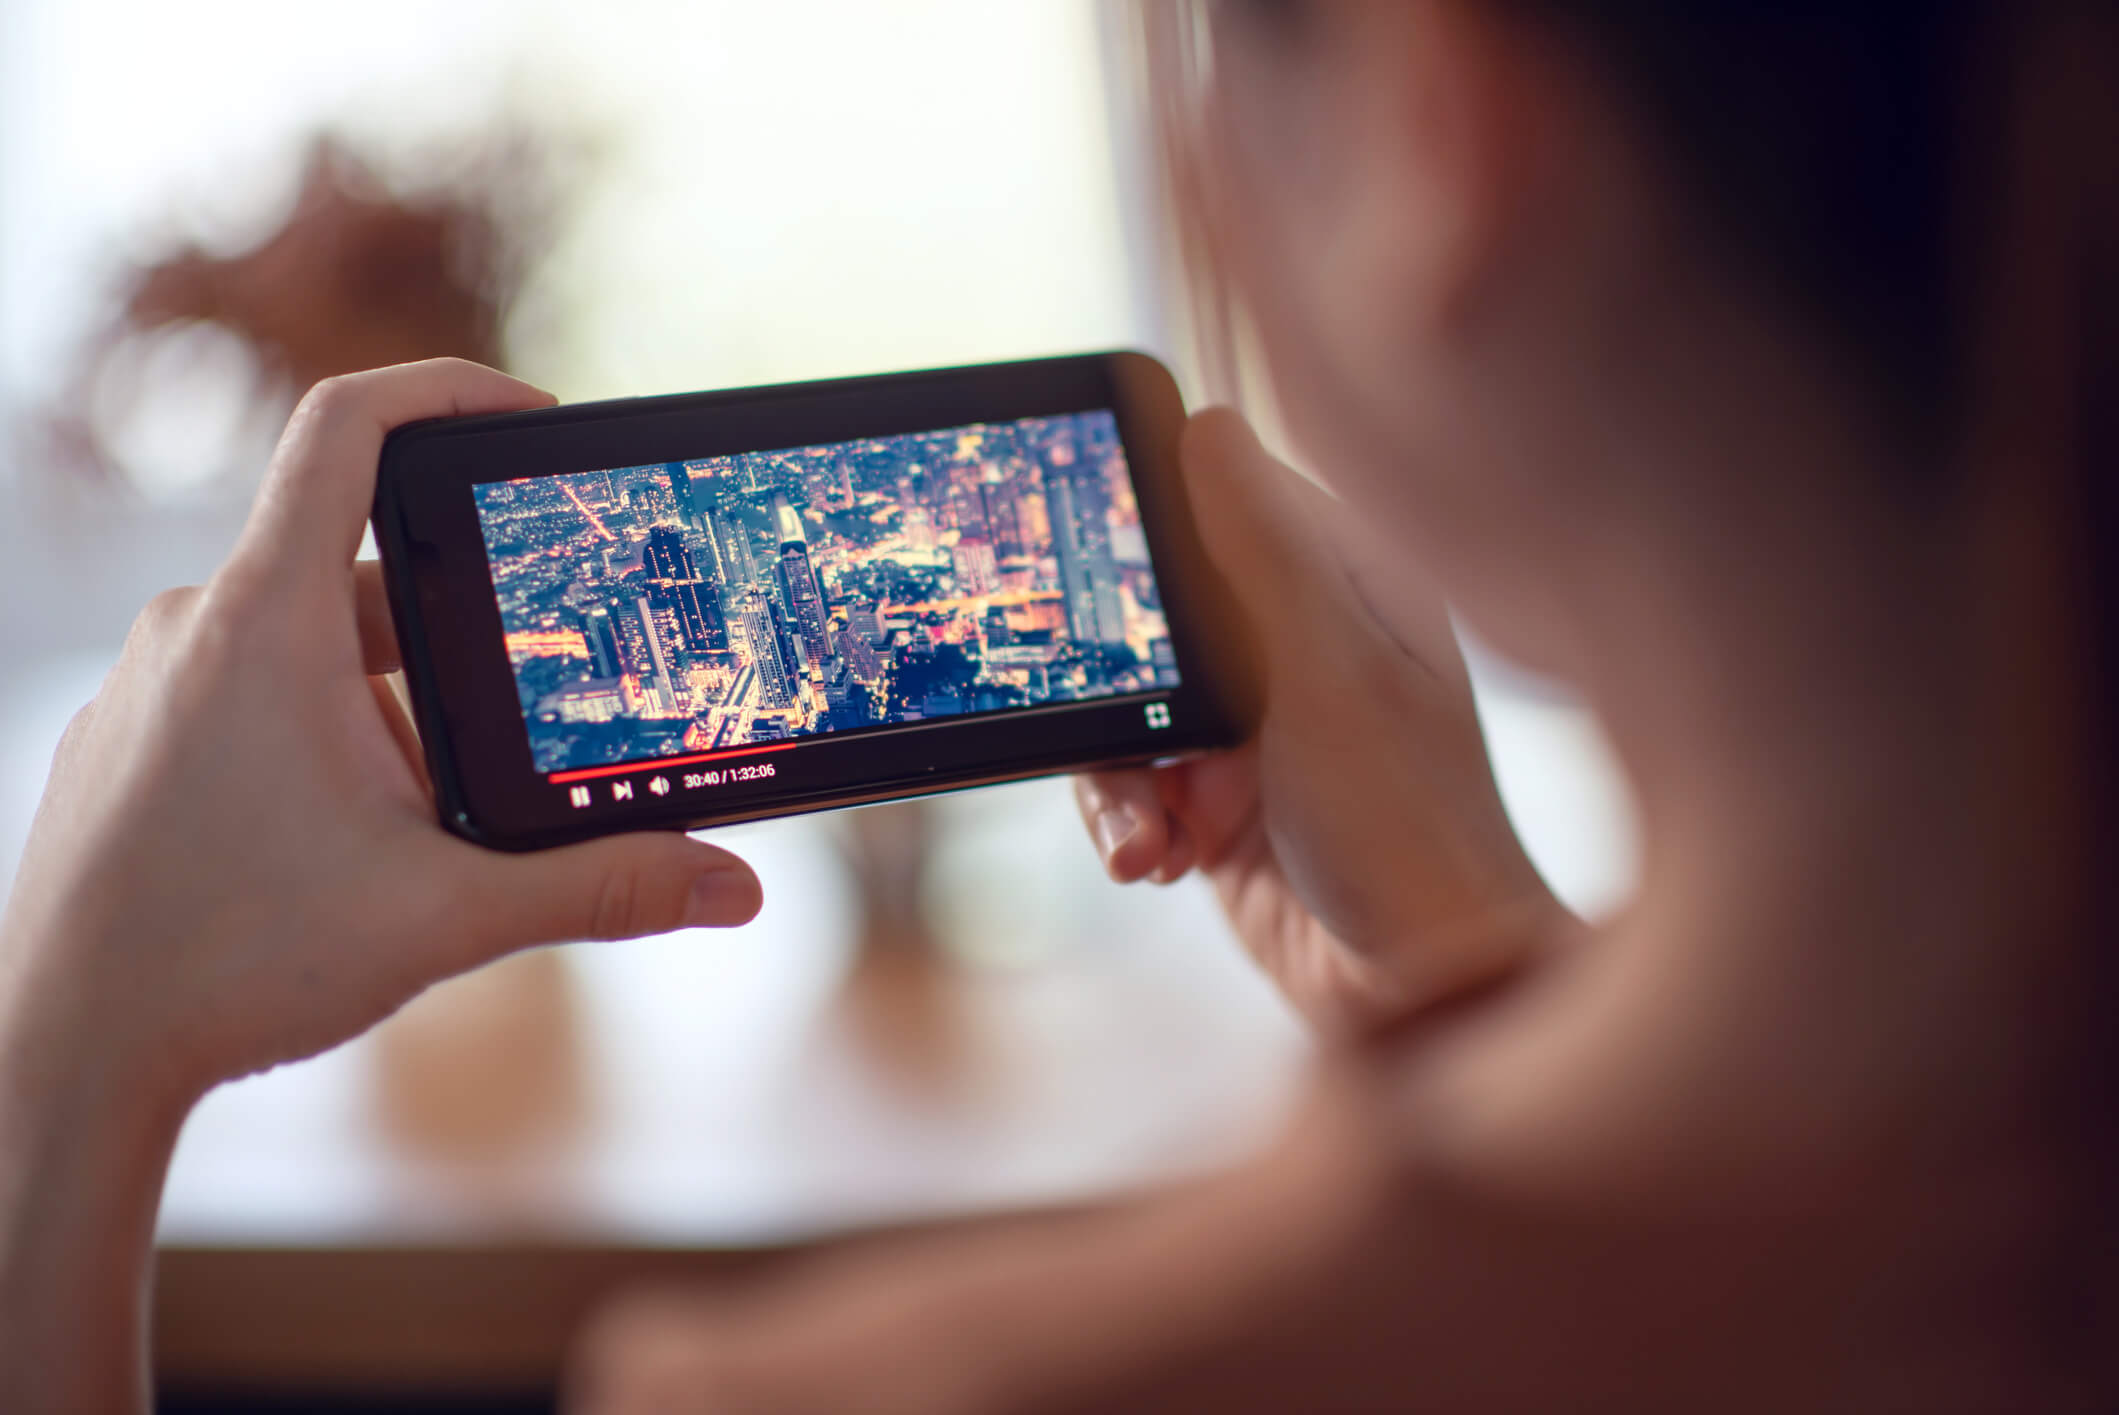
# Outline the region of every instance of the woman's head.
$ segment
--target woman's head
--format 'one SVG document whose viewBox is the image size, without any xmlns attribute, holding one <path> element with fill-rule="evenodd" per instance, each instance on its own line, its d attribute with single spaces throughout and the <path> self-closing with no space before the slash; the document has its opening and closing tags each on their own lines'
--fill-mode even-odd
<svg viewBox="0 0 2119 1415">
<path fill-rule="evenodd" d="M 1720 4 L 1673 0 L 1207 0 L 1181 25 L 1164 13 L 1160 99 L 1186 121 L 1180 189 L 1247 319 L 1293 441 L 1349 500 L 1389 520 L 1440 569 L 1473 621 L 1515 652 L 1565 674 L 1584 672 L 1572 611 L 1591 609 L 1582 575 L 1610 580 L 1622 564 L 1668 591 L 1737 566 L 1750 548 L 1779 557 L 1823 518 L 1851 539 L 1944 496 L 1983 369 L 1974 326 L 2011 139 L 2012 29 L 1998 5 Z M 1647 582 L 1627 590 L 1644 610 L 1659 590 Z"/>
</svg>

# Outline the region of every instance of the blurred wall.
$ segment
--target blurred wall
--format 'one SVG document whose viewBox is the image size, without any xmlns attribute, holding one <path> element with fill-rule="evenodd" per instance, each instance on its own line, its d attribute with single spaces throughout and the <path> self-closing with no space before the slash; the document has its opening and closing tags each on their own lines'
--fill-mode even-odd
<svg viewBox="0 0 2119 1415">
<path fill-rule="evenodd" d="M 505 362 L 568 399 L 641 394 L 1155 342 L 1146 172 L 1106 74 L 1108 8 L 1082 0 L 451 0 L 372 0 L 355 8 L 224 0 L 5 0 L 0 5 L 0 726 L 0 888 L 6 884 L 62 723 L 92 693 L 138 607 L 160 587 L 203 579 L 231 542 L 283 409 L 252 405 L 246 351 L 205 331 L 157 346 L 145 371 L 152 396 L 115 441 L 131 481 L 122 487 L 76 485 L 47 462 L 33 433 L 67 388 L 79 348 L 110 316 L 122 272 L 181 243 L 233 256 L 285 219 L 311 139 L 328 131 L 357 149 L 385 182 L 430 183 L 462 145 L 502 126 L 542 135 L 559 161 L 564 203 L 505 327 Z M 808 1037 L 844 964 L 828 841 L 811 822 L 762 827 L 744 837 L 778 902 L 745 934 L 573 952 L 606 1128 L 579 1179 L 590 1216 L 690 1240 L 1074 1192 L 1201 1157 L 1258 1118 L 1301 1051 L 1292 1024 L 1226 939 L 1203 890 L 1120 891 L 1102 882 L 1060 782 L 958 802 L 959 835 L 999 853 L 942 871 L 939 911 L 1000 970 L 1042 979 L 992 989 L 980 1024 L 1017 1050 L 1009 1089 L 956 1110 L 878 1094 L 874 1076 Z M 170 1190 L 169 1222 L 192 1237 L 375 1238 L 453 1211 L 378 1158 L 364 1119 L 373 1058 L 357 1049 L 222 1090 L 194 1120 Z M 1616 785 L 1592 729 L 1565 704 L 1513 690 L 1486 696 L 1503 786 L 1536 855 L 1572 903 L 1605 908 L 1623 893 L 1631 857 Z M 861 1191 L 804 1195 L 789 1174 L 845 1174 Z M 1041 935 L 1001 915 L 1032 896 Z"/>
</svg>

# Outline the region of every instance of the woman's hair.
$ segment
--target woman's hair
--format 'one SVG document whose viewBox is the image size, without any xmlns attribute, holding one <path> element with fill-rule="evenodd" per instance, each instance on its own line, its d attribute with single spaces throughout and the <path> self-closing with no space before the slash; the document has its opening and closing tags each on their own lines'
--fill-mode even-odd
<svg viewBox="0 0 2119 1415">
<path fill-rule="evenodd" d="M 1911 425 L 1926 426 L 1953 406 L 1968 341 L 1961 278 L 1964 226 L 1956 195 L 1973 142 L 1966 106 L 1976 101 L 1971 59 L 1983 6 L 1963 0 L 1924 3 L 1715 3 L 1711 0 L 1495 0 L 1562 31 L 1610 69 L 1614 91 L 1690 191 L 1712 237 L 1842 342 Z"/>
<path fill-rule="evenodd" d="M 2079 552 L 2073 567 L 2089 615 L 2081 625 L 2095 760 L 2080 764 L 2091 789 L 2093 870 L 2119 845 L 2119 9 L 2106 0 L 1460 0 L 1488 6 L 1505 20 L 1543 26 L 1611 76 L 1610 91 L 1673 174 L 1708 235 L 1864 380 L 1907 438 L 1901 476 L 1915 501 L 1952 496 L 1965 466 L 1985 460 L 1981 475 L 2047 475 Z M 1205 10 L 1170 0 L 1143 0 L 1151 109 L 1164 140 L 1196 374 L 1216 398 L 1243 394 L 1242 318 L 1222 283 L 1184 132 L 1210 55 Z M 1292 26 L 1329 0 L 1235 0 Z M 2119 932 L 2119 888 L 2108 899 L 2107 937 Z M 2119 949 L 2112 952 L 2109 996 L 2119 997 Z"/>
<path fill-rule="evenodd" d="M 2079 762 L 2091 815 L 2084 864 L 2099 881 L 2119 843 L 2119 9 L 2105 0 L 1837 0 L 1485 0 L 1557 29 L 1606 66 L 1649 141 L 1657 142 L 1715 238 L 1846 355 L 1904 438 L 1900 489 L 1916 503 L 1951 497 L 1968 466 L 1984 477 L 2046 475 L 2077 554 L 2070 572 L 2086 615 L 2078 637 L 2089 759 Z M 2094 885 L 2097 936 L 2119 940 L 2119 889 Z M 2119 1002 L 2119 951 L 2105 949 L 2100 970 L 2106 1003 Z M 2106 1047 L 2101 1066 L 2119 1071 L 2119 1045 Z"/>
<path fill-rule="evenodd" d="M 1548 30 L 1610 74 L 1609 90 L 1677 180 L 1709 238 L 1837 350 L 1906 435 L 1913 494 L 1932 494 L 1949 474 L 1969 416 L 1996 417 L 1996 368 L 2027 359 L 2074 386 L 2037 395 L 2072 421 L 2061 441 L 2082 477 L 2075 493 L 2093 534 L 2087 550 L 2108 619 L 2102 659 L 2119 681 L 2119 526 L 2115 457 L 2119 457 L 2119 16 L 2106 0 L 1460 0 Z M 1185 328 L 1195 375 L 1209 396 L 1241 402 L 1257 385 L 1243 355 L 1243 317 L 1224 281 L 1188 136 L 1211 53 L 1210 15 L 1217 3 L 1240 4 L 1298 36 L 1310 10 L 1343 0 L 1142 0 L 1149 107 L 1166 163 Z M 2063 261 L 2079 307 L 2064 350 L 2007 347 L 2027 334 L 2006 308 L 2029 265 Z M 2059 200 L 2068 210 L 2028 229 L 2012 207 Z M 2025 192 L 2032 179 L 2064 191 Z"/>
<path fill-rule="evenodd" d="M 1967 346 L 1962 179 L 1985 145 L 1978 121 L 1992 78 L 1981 75 L 1981 47 L 1994 39 L 1990 15 L 2021 8 L 2020 0 L 1930 0 L 1926 3 L 1796 0 L 1720 3 L 1716 0 L 1482 0 L 1510 16 L 1549 28 L 1611 73 L 1611 89 L 1687 189 L 1713 238 L 1844 346 L 1892 403 L 1918 425 L 1957 408 Z M 1217 0 L 1144 0 L 1151 100 L 1169 162 L 1182 268 L 1192 288 L 1202 360 L 1213 367 L 1234 357 L 1212 345 L 1233 332 L 1213 267 L 1212 233 L 1197 224 L 1183 107 L 1211 60 L 1207 16 Z M 1295 35 L 1309 10 L 1331 0 L 1220 0 L 1268 15 Z"/>
</svg>

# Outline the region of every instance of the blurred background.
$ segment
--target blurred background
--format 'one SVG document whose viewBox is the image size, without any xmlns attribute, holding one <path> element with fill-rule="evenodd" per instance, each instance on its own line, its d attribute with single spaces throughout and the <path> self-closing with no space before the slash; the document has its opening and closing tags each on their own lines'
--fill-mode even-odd
<svg viewBox="0 0 2119 1415">
<path fill-rule="evenodd" d="M 1136 345 L 1173 356 L 1161 229 L 1123 5 L 1085 0 L 603 0 L 372 0 L 357 8 L 241 0 L 0 0 L 0 658 L 0 885 L 10 877 L 60 729 L 95 690 L 138 607 L 159 588 L 205 578 L 232 540 L 280 422 L 310 381 L 341 370 L 446 352 L 492 361 L 572 401 Z M 639 1270 L 736 1268 L 907 1224 L 989 1222 L 1079 1205 L 1232 1161 L 1269 1134 L 1304 1059 L 1302 1031 L 1237 952 L 1200 887 L 1115 889 L 1103 879 L 1061 782 L 724 833 L 766 879 L 767 909 L 748 929 L 530 955 L 434 991 L 370 1039 L 213 1095 L 185 1131 L 166 1200 L 159 1360 L 173 1403 L 328 1394 L 521 1395 L 548 1381 L 564 1328 L 599 1291 Z M 1509 809 L 1562 897 L 1593 914 L 1623 899 L 1633 862 L 1623 802 L 1594 729 L 1565 699 L 1474 653 L 1482 706 Z"/>
</svg>

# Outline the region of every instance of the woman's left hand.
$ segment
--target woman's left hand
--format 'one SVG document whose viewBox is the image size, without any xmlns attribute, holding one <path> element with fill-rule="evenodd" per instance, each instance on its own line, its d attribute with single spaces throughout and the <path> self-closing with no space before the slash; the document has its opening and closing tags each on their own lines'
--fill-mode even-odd
<svg viewBox="0 0 2119 1415">
<path fill-rule="evenodd" d="M 399 665 L 376 566 L 356 564 L 384 435 L 415 419 L 545 406 L 550 396 L 486 368 L 442 360 L 329 380 L 296 410 L 237 550 L 208 586 L 163 594 L 138 621 L 114 673 L 64 737 L 0 933 L 15 1012 L 41 1012 L 51 1027 L 87 1027 L 143 1079 L 187 1097 L 228 1078 L 313 1054 L 366 1030 L 432 983 L 528 945 L 742 923 L 760 907 L 756 877 L 728 853 L 674 833 L 618 838 L 534 855 L 506 856 L 467 844 L 439 828 L 413 732 L 381 676 Z"/>
<path fill-rule="evenodd" d="M 493 854 L 440 829 L 412 730 L 382 677 L 397 668 L 397 647 L 375 567 L 356 564 L 384 435 L 412 420 L 544 406 L 549 396 L 485 368 L 444 360 L 328 380 L 295 413 L 237 549 L 208 586 L 163 594 L 140 619 L 104 688 L 65 734 L 0 929 L 0 1392 L 17 1412 L 145 1409 L 144 1322 L 156 1208 L 169 1156 L 191 1103 L 219 1081 L 318 1053 L 371 1027 L 434 982 L 529 945 L 745 922 L 761 904 L 756 877 L 730 854 L 675 833 L 615 838 L 527 857 Z"/>
</svg>

